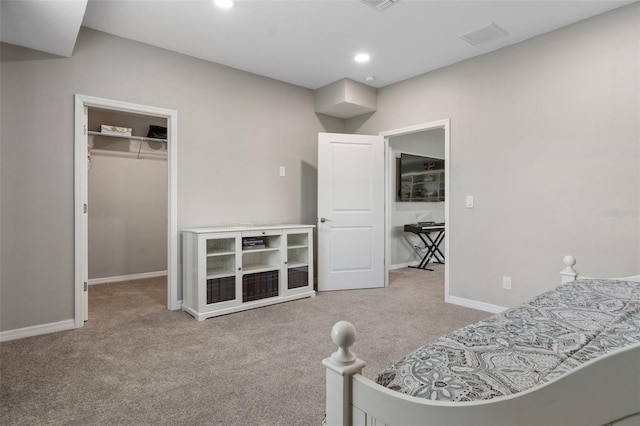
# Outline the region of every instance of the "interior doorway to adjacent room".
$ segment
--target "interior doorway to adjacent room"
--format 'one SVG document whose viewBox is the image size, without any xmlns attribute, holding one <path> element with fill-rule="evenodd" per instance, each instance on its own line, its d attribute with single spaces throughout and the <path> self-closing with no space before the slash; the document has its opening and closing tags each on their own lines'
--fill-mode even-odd
<svg viewBox="0 0 640 426">
<path fill-rule="evenodd" d="M 449 269 L 450 249 L 449 238 L 450 224 L 449 217 L 450 171 L 450 121 L 445 119 L 380 133 L 385 137 L 386 159 L 386 195 L 385 232 L 386 246 L 385 260 L 387 281 L 389 269 L 401 268 L 418 263 L 422 252 L 413 246 L 422 244 L 414 236 L 403 231 L 404 224 L 431 221 L 445 223 L 444 239 L 440 247 L 445 257 L 445 299 L 449 293 Z M 444 192 L 444 196 L 428 202 L 422 201 L 399 201 L 399 192 L 402 178 L 398 172 L 400 153 L 404 153 L 444 160 Z"/>
</svg>

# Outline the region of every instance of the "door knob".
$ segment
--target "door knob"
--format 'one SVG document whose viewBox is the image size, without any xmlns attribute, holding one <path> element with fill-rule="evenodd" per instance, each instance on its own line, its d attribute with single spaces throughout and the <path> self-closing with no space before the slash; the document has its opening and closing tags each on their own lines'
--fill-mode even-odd
<svg viewBox="0 0 640 426">
<path fill-rule="evenodd" d="M 321 223 L 324 223 L 328 221 L 332 221 L 329 219 L 327 219 L 323 217 L 321 217 L 320 220 Z"/>
</svg>

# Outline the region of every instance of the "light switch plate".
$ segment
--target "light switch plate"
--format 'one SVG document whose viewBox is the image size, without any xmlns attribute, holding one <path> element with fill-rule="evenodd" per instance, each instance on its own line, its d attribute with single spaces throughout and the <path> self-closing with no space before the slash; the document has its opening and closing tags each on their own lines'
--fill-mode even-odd
<svg viewBox="0 0 640 426">
<path fill-rule="evenodd" d="M 286 171 L 285 166 L 280 166 L 279 171 L 279 176 L 284 177 L 286 175 Z"/>
<path fill-rule="evenodd" d="M 469 208 L 473 208 L 474 206 L 474 197 L 470 195 L 466 196 L 466 207 Z"/>
</svg>

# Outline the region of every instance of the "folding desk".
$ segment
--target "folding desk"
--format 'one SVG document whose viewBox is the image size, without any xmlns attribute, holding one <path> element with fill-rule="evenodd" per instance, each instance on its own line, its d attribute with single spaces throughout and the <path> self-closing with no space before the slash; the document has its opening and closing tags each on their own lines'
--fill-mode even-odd
<svg viewBox="0 0 640 426">
<path fill-rule="evenodd" d="M 418 266 L 409 266 L 415 268 L 433 271 L 433 269 L 426 268 L 433 258 L 436 260 L 432 263 L 439 263 L 443 264 L 445 260 L 443 253 L 439 250 L 439 244 L 443 241 L 445 233 L 445 227 L 444 223 L 434 223 L 432 224 L 408 224 L 404 225 L 404 231 L 413 233 L 419 236 L 419 237 L 425 245 L 426 252 Z M 432 234 L 436 235 L 432 238 Z"/>
</svg>

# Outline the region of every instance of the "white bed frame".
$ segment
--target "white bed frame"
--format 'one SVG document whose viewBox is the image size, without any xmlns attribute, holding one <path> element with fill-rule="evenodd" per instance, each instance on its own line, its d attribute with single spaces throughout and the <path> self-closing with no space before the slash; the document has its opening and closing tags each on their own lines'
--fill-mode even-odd
<svg viewBox="0 0 640 426">
<path fill-rule="evenodd" d="M 439 425 L 472 426 L 559 425 L 606 425 L 625 426 L 640 425 L 640 344 L 619 350 L 586 363 L 555 380 L 520 393 L 491 400 L 461 403 L 429 400 L 410 396 L 385 388 L 360 374 L 366 363 L 358 358 L 349 349 L 355 341 L 355 328 L 349 322 L 341 321 L 334 325 L 330 336 L 339 349 L 322 362 L 326 369 L 326 426 Z M 574 280 L 578 274 L 573 268 L 576 260 L 571 256 L 565 256 L 564 261 L 566 268 L 561 272 L 562 284 Z M 617 279 L 640 282 L 640 275 Z"/>
</svg>

